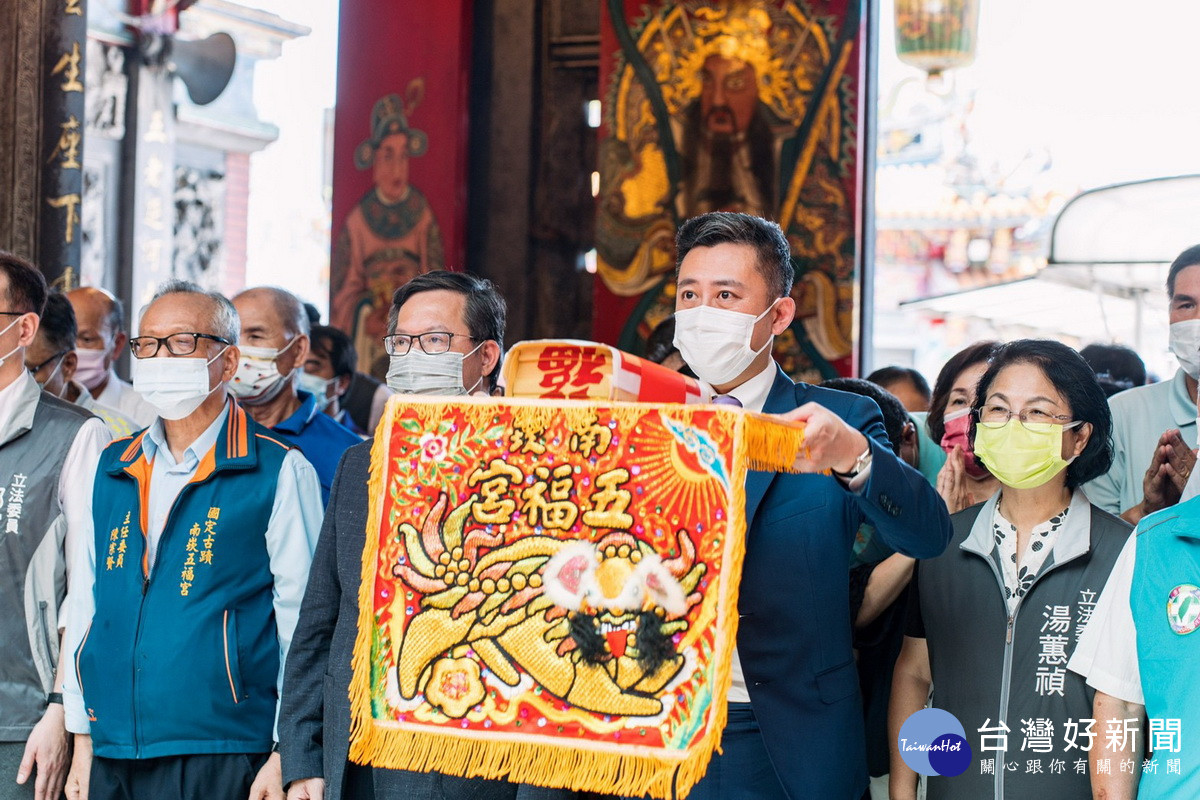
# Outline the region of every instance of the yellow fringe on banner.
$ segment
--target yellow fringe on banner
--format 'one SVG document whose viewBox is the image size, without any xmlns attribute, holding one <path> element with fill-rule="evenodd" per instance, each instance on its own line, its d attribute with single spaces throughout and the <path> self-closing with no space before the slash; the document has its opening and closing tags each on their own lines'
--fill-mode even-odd
<svg viewBox="0 0 1200 800">
<path fill-rule="evenodd" d="M 805 445 L 805 429 L 803 424 L 783 421 L 774 416 L 743 411 L 743 425 L 740 438 L 745 444 L 745 462 L 749 470 L 794 473 L 800 472 L 793 466 L 796 458 L 808 454 Z"/>
<path fill-rule="evenodd" d="M 721 406 L 670 406 L 670 417 L 689 423 L 697 411 L 729 417 L 735 428 L 728 539 L 719 581 L 714 651 L 723 655 L 717 663 L 706 735 L 684 753 L 566 738 L 560 747 L 549 738 L 435 729 L 419 730 L 373 721 L 371 706 L 371 633 L 375 624 L 373 599 L 378 565 L 381 520 L 386 494 L 388 455 L 395 423 L 402 415 L 414 413 L 425 425 L 443 419 L 451 405 L 480 429 L 508 413 L 513 422 L 547 429 L 558 420 L 570 429 L 593 422 L 599 410 L 623 427 L 636 423 L 654 405 L 590 401 L 496 400 L 420 401 L 393 396 L 374 438 L 368 487 L 369 511 L 359 593 L 358 630 L 352 660 L 350 757 L 353 762 L 391 768 L 442 773 L 629 796 L 684 797 L 703 776 L 725 728 L 727 705 L 715 699 L 727 697 L 732 677 L 730 658 L 737 633 L 737 593 L 745 547 L 745 476 L 747 470 L 794 471 L 793 462 L 804 450 L 804 426 Z"/>
</svg>

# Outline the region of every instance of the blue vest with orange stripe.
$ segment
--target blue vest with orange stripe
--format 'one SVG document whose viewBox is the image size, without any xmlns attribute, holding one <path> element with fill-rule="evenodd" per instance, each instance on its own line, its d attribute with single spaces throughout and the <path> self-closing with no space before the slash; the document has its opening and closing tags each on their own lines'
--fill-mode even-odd
<svg viewBox="0 0 1200 800">
<path fill-rule="evenodd" d="M 145 531 L 151 466 L 142 449 L 144 433 L 112 443 L 102 454 L 96 479 L 93 509 L 96 541 L 95 615 L 75 658 L 96 756 L 125 759 L 212 753 L 264 753 L 272 747 L 280 653 L 272 601 L 273 581 L 265 539 L 280 470 L 289 446 L 233 403 L 213 449 L 202 458 L 193 479 L 181 490 L 166 520 L 153 567 L 147 568 Z"/>
</svg>

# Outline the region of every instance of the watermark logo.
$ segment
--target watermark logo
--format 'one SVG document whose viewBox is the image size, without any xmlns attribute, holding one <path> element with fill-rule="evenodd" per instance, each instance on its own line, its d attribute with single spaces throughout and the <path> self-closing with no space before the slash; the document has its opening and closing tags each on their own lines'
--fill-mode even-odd
<svg viewBox="0 0 1200 800">
<path fill-rule="evenodd" d="M 906 765 L 920 775 L 953 777 L 962 774 L 972 762 L 972 749 L 965 737 L 965 730 L 961 722 L 952 714 L 942 709 L 928 708 L 916 712 L 907 719 L 901 728 L 898 738 L 899 751 Z"/>
</svg>

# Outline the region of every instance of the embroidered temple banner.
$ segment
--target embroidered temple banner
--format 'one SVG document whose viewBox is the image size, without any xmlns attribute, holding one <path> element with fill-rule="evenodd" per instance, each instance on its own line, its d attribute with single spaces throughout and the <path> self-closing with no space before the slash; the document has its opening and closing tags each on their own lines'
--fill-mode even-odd
<svg viewBox="0 0 1200 800">
<path fill-rule="evenodd" d="M 703 774 L 724 726 L 744 536 L 744 480 L 747 469 L 788 470 L 803 445 L 803 428 L 727 407 L 557 400 L 419 399 L 392 397 L 373 444 L 368 525 L 353 672 L 351 758 L 360 763 L 626 795 L 683 796 Z"/>
</svg>

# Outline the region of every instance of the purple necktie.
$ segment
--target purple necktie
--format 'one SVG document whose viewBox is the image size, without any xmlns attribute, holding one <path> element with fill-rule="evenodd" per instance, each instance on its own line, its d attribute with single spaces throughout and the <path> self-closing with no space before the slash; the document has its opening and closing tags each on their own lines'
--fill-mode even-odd
<svg viewBox="0 0 1200 800">
<path fill-rule="evenodd" d="M 714 396 L 711 402 L 717 405 L 721 405 L 738 407 L 742 407 L 742 402 L 732 395 L 726 394 L 719 394 Z"/>
</svg>

